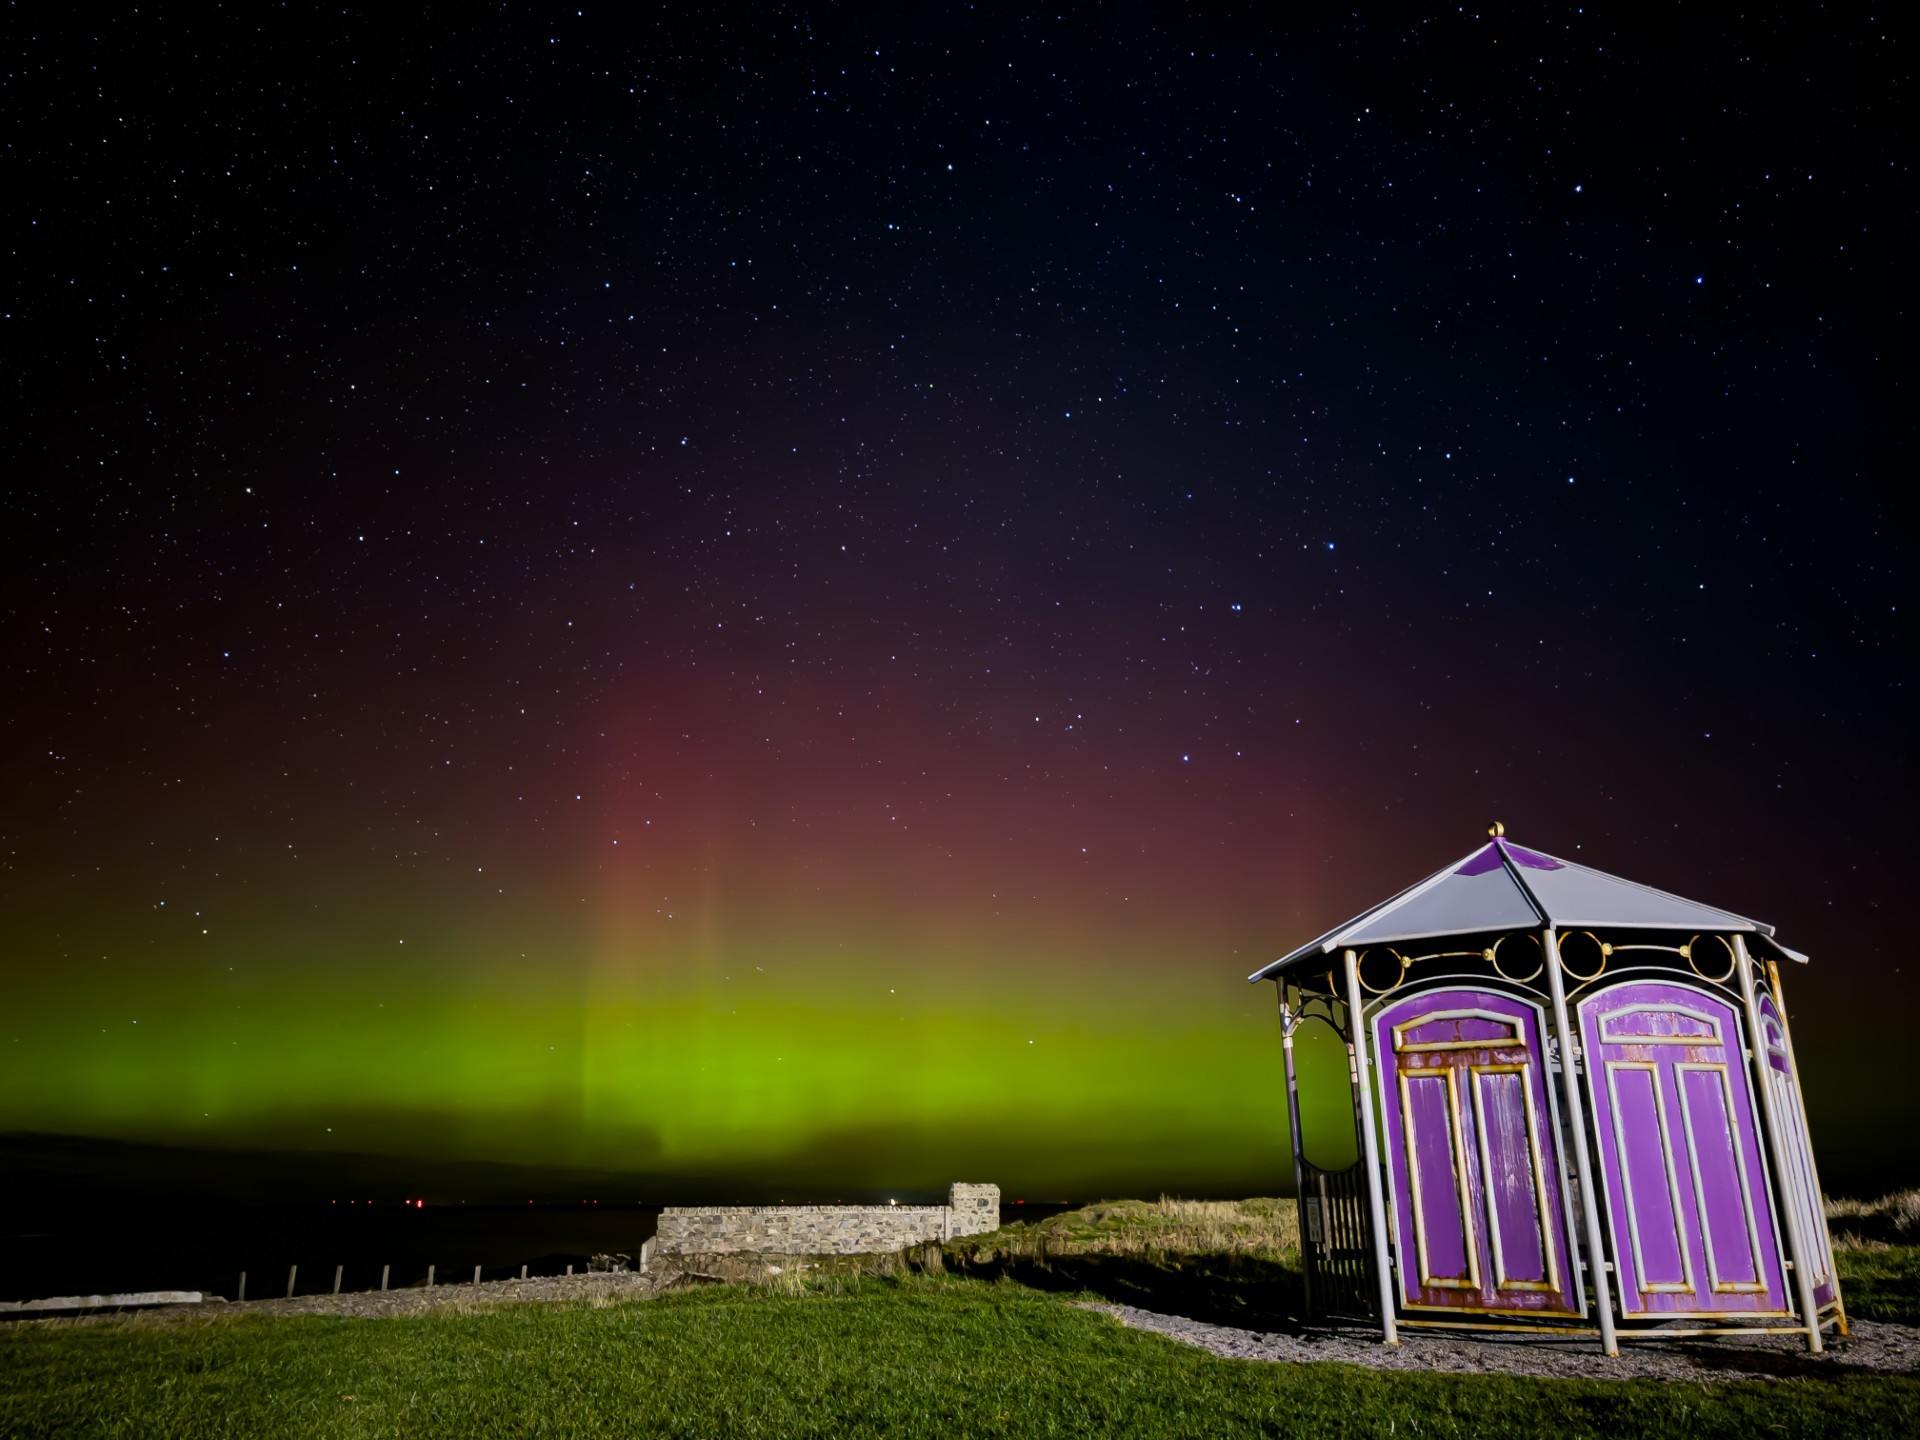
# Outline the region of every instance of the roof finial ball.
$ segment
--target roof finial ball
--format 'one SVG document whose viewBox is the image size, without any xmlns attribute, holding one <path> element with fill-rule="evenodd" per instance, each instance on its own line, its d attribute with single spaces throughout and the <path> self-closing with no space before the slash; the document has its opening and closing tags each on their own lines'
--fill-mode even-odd
<svg viewBox="0 0 1920 1440">
<path fill-rule="evenodd" d="M 1495 820 L 1488 827 L 1488 834 L 1490 838 L 1502 838 L 1506 832 L 1503 822 Z"/>
</svg>

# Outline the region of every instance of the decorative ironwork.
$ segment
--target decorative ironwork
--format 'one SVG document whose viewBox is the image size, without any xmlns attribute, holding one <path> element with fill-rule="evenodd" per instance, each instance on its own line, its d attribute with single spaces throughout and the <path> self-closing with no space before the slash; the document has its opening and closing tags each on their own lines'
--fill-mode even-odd
<svg viewBox="0 0 1920 1440">
<path fill-rule="evenodd" d="M 1484 952 L 1485 957 L 1500 977 L 1514 984 L 1526 984 L 1538 978 L 1543 973 L 1545 960 L 1543 949 L 1537 936 L 1527 933 L 1503 936 Z M 1534 968 L 1524 976 L 1510 975 L 1502 965 L 1500 955 L 1502 947 L 1515 940 L 1520 940 L 1532 945 L 1533 949 Z"/>
<path fill-rule="evenodd" d="M 1468 949 L 1449 949 L 1408 955 L 1389 945 L 1380 945 L 1358 952 L 1359 981 L 1363 992 L 1372 997 L 1384 997 L 1400 990 L 1416 967 L 1440 960 L 1475 960 L 1489 965 L 1499 977 L 1512 984 L 1525 985 L 1538 978 L 1544 967 L 1544 960 L 1537 957 L 1532 972 L 1522 976 L 1511 975 L 1503 968 L 1500 957 L 1501 947 L 1513 941 L 1522 941 L 1540 950 L 1539 938 L 1529 932 L 1504 936 L 1483 947 Z M 1436 983 L 1437 977 L 1424 977 L 1422 984 Z M 1372 970 L 1368 970 L 1369 960 L 1374 962 Z"/>
<path fill-rule="evenodd" d="M 1723 985 L 1734 976 L 1736 961 L 1734 950 L 1724 937 L 1717 934 L 1701 935 L 1695 934 L 1681 951 L 1693 972 L 1701 978 L 1715 984 Z M 1703 940 L 1718 944 L 1726 957 L 1726 969 L 1718 975 L 1710 975 L 1700 968 L 1700 952 Z"/>
<path fill-rule="evenodd" d="M 1605 973 L 1610 959 L 1616 948 L 1640 948 L 1636 947 L 1616 947 L 1607 942 L 1602 941 L 1590 931 L 1570 931 L 1558 938 L 1556 945 L 1561 971 L 1576 982 L 1576 986 L 1589 984 L 1598 979 Z M 1567 942 L 1582 938 L 1591 942 L 1598 952 L 1599 964 L 1589 973 L 1582 973 L 1567 962 Z"/>
<path fill-rule="evenodd" d="M 1404 981 L 1408 970 L 1413 962 L 1389 946 L 1371 947 L 1359 953 L 1356 963 L 1360 986 L 1371 995 L 1383 995 L 1396 990 Z M 1368 976 L 1367 966 L 1370 959 L 1378 954 L 1389 957 L 1392 968 L 1391 978 L 1382 984 L 1375 984 Z"/>
</svg>

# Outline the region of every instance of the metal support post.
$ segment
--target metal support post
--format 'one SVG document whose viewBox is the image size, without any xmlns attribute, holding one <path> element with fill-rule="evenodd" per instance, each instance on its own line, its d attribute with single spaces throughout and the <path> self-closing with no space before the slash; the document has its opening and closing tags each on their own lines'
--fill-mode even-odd
<svg viewBox="0 0 1920 1440">
<path fill-rule="evenodd" d="M 1288 1107 L 1295 1193 L 1298 1213 L 1302 1256 L 1303 1308 L 1309 1318 L 1312 1314 L 1312 1278 L 1315 1265 L 1309 1250 L 1312 1240 L 1307 1217 L 1309 1204 L 1304 1167 L 1301 1118 L 1294 1050 L 1294 1034 L 1298 1019 L 1286 1002 L 1285 980 L 1276 979 L 1276 988 L 1280 996 L 1280 1018 Z"/>
<path fill-rule="evenodd" d="M 1785 1184 L 1782 1166 L 1790 1162 L 1767 1073 L 1764 1038 L 1752 972 L 1752 961 L 1742 936 L 1736 932 L 1731 938 L 1746 1013 L 1749 1053 L 1758 1066 L 1756 1083 L 1772 1164 L 1766 1169 L 1782 1177 L 1779 1191 L 1800 1314 L 1806 1325 L 1808 1352 L 1818 1354 L 1823 1350 L 1818 1311 L 1812 1291 L 1811 1268 L 1808 1262 L 1811 1238 L 1804 1236 L 1798 1208 Z"/>
<path fill-rule="evenodd" d="M 1584 1109 L 1575 1068 L 1579 1050 L 1571 1028 L 1556 934 L 1553 925 L 1544 928 L 1545 961 L 1561 1063 L 1564 1098 L 1573 1139 L 1588 1266 L 1604 1353 L 1617 1358 L 1619 1351 L 1612 1306 L 1611 1289 L 1598 1212 L 1599 1197 L 1595 1188 Z"/>
<path fill-rule="evenodd" d="M 1380 1170 L 1380 1156 L 1372 1100 L 1371 1066 L 1355 952 L 1350 949 L 1344 951 L 1350 1037 L 1354 1052 L 1358 1100 L 1384 1343 L 1396 1346 L 1399 1342 L 1394 1303 L 1394 1286 L 1389 1259 L 1388 1236 Z"/>
<path fill-rule="evenodd" d="M 1777 962 L 1768 960 L 1768 973 L 1779 1018 L 1803 1134 L 1807 1142 L 1807 1162 L 1823 1229 L 1827 1229 L 1824 1205 L 1824 1193 L 1819 1180 L 1816 1157 L 1813 1151 L 1797 1057 L 1794 1050 L 1781 976 Z M 1850 1332 L 1839 1277 L 1836 1268 L 1831 1276 L 1836 1308 L 1838 1332 L 1842 1338 L 1849 1338 Z M 1832 1251 L 1830 1231 L 1824 1237 L 1828 1256 Z"/>
</svg>

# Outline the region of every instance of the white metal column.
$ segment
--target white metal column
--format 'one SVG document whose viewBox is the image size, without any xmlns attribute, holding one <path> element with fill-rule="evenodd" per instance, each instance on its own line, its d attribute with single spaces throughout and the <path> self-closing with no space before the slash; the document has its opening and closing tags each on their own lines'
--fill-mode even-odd
<svg viewBox="0 0 1920 1440">
<path fill-rule="evenodd" d="M 1778 962 L 1769 959 L 1768 972 L 1779 1017 L 1801 1125 L 1801 1132 L 1807 1143 L 1807 1161 L 1823 1228 L 1827 1228 L 1824 1206 L 1824 1192 L 1819 1179 L 1816 1156 L 1812 1148 L 1811 1131 L 1805 1105 L 1804 1091 L 1792 1039 L 1791 1026 Z M 1836 1267 L 1830 1278 L 1835 1297 L 1838 1332 L 1843 1339 L 1850 1335 L 1843 1292 Z M 1830 1229 L 1825 1237 L 1827 1253 L 1831 1257 L 1832 1243 Z"/>
<path fill-rule="evenodd" d="M 1742 935 L 1736 932 L 1731 937 L 1747 1019 L 1748 1055 L 1758 1068 L 1755 1079 L 1772 1162 L 1768 1169 L 1779 1178 L 1778 1201 L 1787 1221 L 1785 1228 L 1800 1312 L 1806 1327 L 1809 1353 L 1820 1353 L 1823 1349 L 1817 1305 L 1814 1300 L 1809 1263 L 1810 1237 L 1804 1236 L 1799 1208 L 1786 1184 L 1783 1166 L 1791 1162 L 1776 1111 L 1752 971 L 1752 961 Z"/>
<path fill-rule="evenodd" d="M 1349 1014 L 1349 1028 L 1354 1053 L 1362 1135 L 1384 1342 L 1395 1346 L 1399 1343 L 1394 1301 L 1394 1285 L 1389 1262 L 1388 1238 L 1380 1172 L 1380 1158 L 1373 1104 L 1372 1068 L 1355 952 L 1347 948 L 1344 957 Z"/>
<path fill-rule="evenodd" d="M 1576 1058 L 1580 1052 L 1570 1025 L 1555 928 L 1549 924 L 1544 931 L 1545 963 L 1553 1008 L 1567 1114 L 1573 1138 L 1589 1274 L 1592 1283 L 1604 1353 L 1617 1357 L 1618 1351 L 1606 1255 L 1602 1245 L 1598 1209 L 1599 1199 L 1594 1182 L 1583 1103 L 1576 1071 Z"/>
</svg>

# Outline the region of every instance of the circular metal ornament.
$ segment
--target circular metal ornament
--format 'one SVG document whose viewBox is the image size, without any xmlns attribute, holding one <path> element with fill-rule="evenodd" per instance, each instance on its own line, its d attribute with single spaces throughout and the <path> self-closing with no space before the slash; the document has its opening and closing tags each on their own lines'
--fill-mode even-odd
<svg viewBox="0 0 1920 1440">
<path fill-rule="evenodd" d="M 1564 972 L 1578 983 L 1584 984 L 1598 978 L 1605 972 L 1612 950 L 1611 945 L 1602 941 L 1590 931 L 1577 931 L 1557 938 L 1556 945 L 1560 965 Z M 1568 963 L 1566 953 L 1567 942 L 1583 937 L 1593 945 L 1599 957 L 1599 964 L 1588 973 L 1581 973 Z"/>
<path fill-rule="evenodd" d="M 1355 972 L 1361 987 L 1371 994 L 1379 995 L 1388 993 L 1398 988 L 1403 981 L 1410 962 L 1393 948 L 1384 946 L 1364 950 L 1356 957 Z M 1367 963 L 1375 954 L 1387 957 L 1391 962 L 1391 971 L 1384 983 L 1376 985 L 1369 980 L 1367 972 Z"/>
<path fill-rule="evenodd" d="M 1700 978 L 1715 983 L 1724 983 L 1732 977 L 1736 963 L 1735 951 L 1725 938 L 1717 934 L 1692 936 L 1684 950 L 1690 967 Z M 1726 967 L 1723 973 L 1709 976 L 1700 966 L 1702 941 L 1718 942 L 1726 956 Z"/>
<path fill-rule="evenodd" d="M 1485 952 L 1496 973 L 1511 983 L 1521 984 L 1537 979 L 1544 971 L 1544 953 L 1539 938 L 1530 933 L 1504 936 Z M 1500 957 L 1501 948 L 1513 940 L 1523 940 L 1531 943 L 1535 951 L 1534 957 L 1535 965 L 1532 971 L 1524 975 L 1509 974 L 1503 967 Z"/>
</svg>

